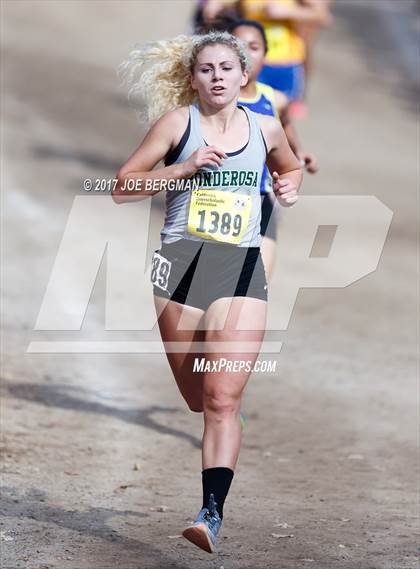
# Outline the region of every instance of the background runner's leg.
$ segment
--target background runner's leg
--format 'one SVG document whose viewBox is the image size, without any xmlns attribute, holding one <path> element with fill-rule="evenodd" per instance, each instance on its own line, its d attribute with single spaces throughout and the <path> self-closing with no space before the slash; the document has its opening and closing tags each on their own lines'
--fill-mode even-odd
<svg viewBox="0 0 420 569">
<path fill-rule="evenodd" d="M 270 282 L 273 273 L 275 258 L 277 247 L 277 243 L 272 239 L 268 237 L 263 237 L 262 240 L 260 250 L 261 248 L 261 254 L 265 270 L 266 278 L 268 283 Z"/>
<path fill-rule="evenodd" d="M 205 311 L 156 296 L 154 296 L 155 305 L 158 316 L 158 322 L 163 342 L 204 342 L 204 331 L 196 329 Z M 203 354 L 194 352 L 176 353 L 166 353 L 169 363 L 180 391 L 191 410 L 197 412 L 203 411 L 202 400 L 202 388 L 203 374 L 199 372 L 193 372 L 194 359 L 203 357 Z M 187 329 L 178 331 L 177 327 L 181 316 L 183 323 Z"/>
</svg>

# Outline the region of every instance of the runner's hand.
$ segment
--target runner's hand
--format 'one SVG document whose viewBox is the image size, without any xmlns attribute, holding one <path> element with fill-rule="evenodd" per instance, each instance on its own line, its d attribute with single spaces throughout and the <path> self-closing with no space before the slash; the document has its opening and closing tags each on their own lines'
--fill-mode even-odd
<svg viewBox="0 0 420 569">
<path fill-rule="evenodd" d="M 204 146 L 197 149 L 183 164 L 185 171 L 185 177 L 191 176 L 203 166 L 211 166 L 220 167 L 223 163 L 223 159 L 227 159 L 227 155 L 221 150 L 215 146 Z"/>
<path fill-rule="evenodd" d="M 289 179 L 280 179 L 278 172 L 273 172 L 272 176 L 273 180 L 272 184 L 273 190 L 280 204 L 284 207 L 290 207 L 297 201 L 298 197 L 297 188 L 295 184 Z"/>
<path fill-rule="evenodd" d="M 313 174 L 317 173 L 319 169 L 318 162 L 316 158 L 313 154 L 303 152 L 299 152 L 297 155 L 300 160 L 302 161 L 302 165 L 306 170 L 309 173 Z"/>
</svg>

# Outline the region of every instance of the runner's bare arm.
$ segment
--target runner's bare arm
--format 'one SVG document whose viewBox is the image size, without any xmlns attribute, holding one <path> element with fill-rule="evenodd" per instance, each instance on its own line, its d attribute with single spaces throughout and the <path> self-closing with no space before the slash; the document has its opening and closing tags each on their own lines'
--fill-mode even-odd
<svg viewBox="0 0 420 569">
<path fill-rule="evenodd" d="M 277 113 L 279 117 L 286 135 L 288 141 L 291 148 L 297 157 L 301 150 L 301 145 L 295 128 L 292 122 L 291 122 L 288 109 L 289 109 L 289 99 L 285 94 L 278 90 L 274 90 L 274 102 L 276 107 Z"/>
<path fill-rule="evenodd" d="M 121 168 L 117 174 L 118 183 L 111 193 L 115 203 L 122 203 L 142 200 L 159 192 L 159 189 L 147 190 L 148 180 L 165 180 L 186 178 L 192 175 L 204 164 L 221 165 L 221 159 L 226 155 L 214 146 L 199 148 L 187 161 L 154 170 L 153 169 L 180 140 L 188 122 L 188 108 L 181 108 L 167 113 L 160 118 L 151 128 L 138 148 Z M 129 179 L 137 182 L 135 191 L 127 191 Z"/>
<path fill-rule="evenodd" d="M 299 161 L 294 154 L 288 142 L 282 126 L 277 120 L 271 117 L 259 115 L 258 117 L 267 146 L 268 152 L 266 162 L 269 170 L 273 178 L 273 190 L 279 202 L 284 206 L 291 206 L 297 199 L 297 193 L 301 184 L 303 175 Z"/>
<path fill-rule="evenodd" d="M 289 99 L 286 94 L 276 89 L 273 89 L 274 95 L 274 101 L 278 115 L 281 117 L 282 113 L 284 113 L 288 108 L 289 103 Z"/>
<path fill-rule="evenodd" d="M 302 163 L 301 165 L 305 167 L 307 172 L 313 174 L 317 172 L 319 168 L 317 159 L 314 154 L 304 151 L 293 123 L 290 119 L 289 112 L 288 114 L 289 101 L 286 95 L 280 91 L 274 90 L 275 101 L 276 109 L 278 114 L 290 146 L 294 153 Z"/>
<path fill-rule="evenodd" d="M 143 141 L 117 173 L 118 183 L 111 194 L 116 203 L 122 203 L 130 201 L 137 201 L 153 195 L 158 191 L 145 191 L 144 187 L 147 179 L 179 178 L 182 174 L 182 169 L 179 164 L 152 171 L 155 166 L 163 159 L 174 145 L 178 133 L 182 132 L 182 126 L 186 127 L 188 118 L 187 114 L 178 111 L 172 111 L 162 116 L 151 128 L 146 135 Z M 142 180 L 141 191 L 127 191 L 122 189 L 127 186 L 126 180 Z"/>
<path fill-rule="evenodd" d="M 327 25 L 331 22 L 331 17 L 327 6 L 322 3 L 324 2 L 302 2 L 298 5 L 284 6 L 278 3 L 266 0 L 264 8 L 265 16 L 271 20 L 281 20 L 279 21 L 289 20 L 298 23 L 302 23 L 321 25 Z"/>
<path fill-rule="evenodd" d="M 258 118 L 267 147 L 267 165 L 271 173 L 275 171 L 281 176 L 294 172 L 293 176 L 299 184 L 302 176 L 301 168 L 298 160 L 290 147 L 283 128 L 280 122 L 272 117 L 258 114 Z"/>
<path fill-rule="evenodd" d="M 223 13 L 230 9 L 235 8 L 239 1 L 236 0 L 208 0 L 203 3 L 203 16 L 205 23 L 211 24 L 215 19 L 221 16 L 223 17 Z"/>
</svg>

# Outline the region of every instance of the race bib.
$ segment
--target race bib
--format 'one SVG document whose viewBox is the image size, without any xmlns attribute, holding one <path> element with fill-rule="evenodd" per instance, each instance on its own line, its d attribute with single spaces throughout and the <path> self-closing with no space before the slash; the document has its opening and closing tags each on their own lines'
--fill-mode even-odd
<svg viewBox="0 0 420 569">
<path fill-rule="evenodd" d="M 171 271 L 171 267 L 172 263 L 164 257 L 159 254 L 160 253 L 155 252 L 152 258 L 151 273 L 151 280 L 152 284 L 161 289 L 167 292 L 167 288 L 169 280 L 169 276 Z"/>
<path fill-rule="evenodd" d="M 217 190 L 196 189 L 191 192 L 191 199 L 188 220 L 188 232 L 203 239 L 218 241 L 233 244 L 239 244 L 247 228 L 251 211 L 251 196 Z"/>
</svg>

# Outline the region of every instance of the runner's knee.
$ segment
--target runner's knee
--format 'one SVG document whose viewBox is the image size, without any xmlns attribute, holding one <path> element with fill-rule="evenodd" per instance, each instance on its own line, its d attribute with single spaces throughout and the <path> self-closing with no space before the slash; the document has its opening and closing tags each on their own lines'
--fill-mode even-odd
<svg viewBox="0 0 420 569">
<path fill-rule="evenodd" d="M 240 405 L 240 397 L 218 391 L 212 391 L 208 393 L 205 393 L 203 399 L 203 406 L 206 411 L 219 417 L 228 416 L 238 412 Z"/>
</svg>

